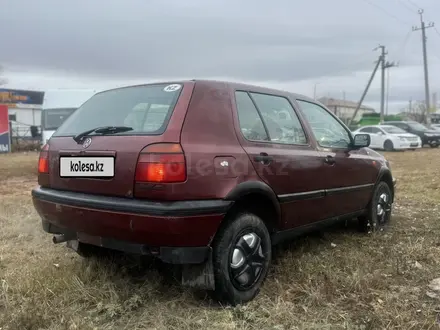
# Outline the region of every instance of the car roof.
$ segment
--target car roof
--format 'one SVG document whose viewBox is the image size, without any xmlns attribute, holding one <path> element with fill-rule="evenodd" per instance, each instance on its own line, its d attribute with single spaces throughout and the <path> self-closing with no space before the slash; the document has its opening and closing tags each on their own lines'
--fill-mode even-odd
<svg viewBox="0 0 440 330">
<path fill-rule="evenodd" d="M 366 125 L 358 128 L 357 130 L 358 130 L 369 127 L 384 128 L 396 128 L 396 126 L 390 125 L 379 124 L 377 125 Z"/>
<path fill-rule="evenodd" d="M 388 128 L 386 127 L 391 128 L 395 128 L 395 126 L 391 125 L 376 125 L 379 127 L 384 128 Z"/>
<path fill-rule="evenodd" d="M 169 84 L 176 84 L 195 83 L 199 85 L 203 85 L 206 87 L 216 88 L 225 87 L 238 90 L 247 90 L 259 93 L 268 94 L 273 94 L 283 96 L 289 96 L 295 99 L 300 99 L 306 101 L 313 102 L 321 105 L 325 107 L 322 103 L 309 97 L 304 95 L 278 89 L 276 89 L 255 85 L 243 83 L 228 81 L 217 80 L 201 79 L 193 79 L 191 80 L 162 81 L 160 81 L 147 83 L 143 84 L 129 85 L 121 87 L 113 88 L 102 91 L 101 92 L 126 88 L 140 86 L 156 85 Z"/>
<path fill-rule="evenodd" d="M 358 128 L 359 129 L 370 127 L 382 127 L 386 125 L 365 125 Z"/>
</svg>

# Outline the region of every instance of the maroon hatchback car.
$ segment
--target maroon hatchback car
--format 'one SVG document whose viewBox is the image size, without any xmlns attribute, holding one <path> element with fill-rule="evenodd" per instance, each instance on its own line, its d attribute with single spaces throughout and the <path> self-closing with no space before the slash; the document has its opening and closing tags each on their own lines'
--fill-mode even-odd
<svg viewBox="0 0 440 330">
<path fill-rule="evenodd" d="M 157 257 L 165 263 L 179 265 L 183 284 L 213 291 L 219 300 L 233 304 L 248 302 L 255 297 L 267 274 L 271 259 L 272 246 L 287 238 L 339 220 L 357 217 L 361 226 L 367 231 L 382 230 L 390 220 L 395 184 L 388 162 L 379 154 L 368 148 L 370 136 L 362 133 L 354 136 L 344 124 L 321 104 L 305 96 L 253 86 L 226 82 L 196 80 L 125 87 L 98 93 L 86 102 L 67 119 L 43 148 L 40 155 L 38 185 L 32 192 L 34 206 L 41 217 L 44 231 L 54 234 L 54 243 L 65 242 L 83 256 L 93 255 L 99 247 Z"/>
</svg>

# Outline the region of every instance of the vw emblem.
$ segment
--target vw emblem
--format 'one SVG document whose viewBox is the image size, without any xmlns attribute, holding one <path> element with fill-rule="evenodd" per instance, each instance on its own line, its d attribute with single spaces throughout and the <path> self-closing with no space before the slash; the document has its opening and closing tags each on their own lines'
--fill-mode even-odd
<svg viewBox="0 0 440 330">
<path fill-rule="evenodd" d="M 92 141 L 91 138 L 86 138 L 83 143 L 83 145 L 82 145 L 84 149 L 88 148 L 91 144 Z"/>
</svg>

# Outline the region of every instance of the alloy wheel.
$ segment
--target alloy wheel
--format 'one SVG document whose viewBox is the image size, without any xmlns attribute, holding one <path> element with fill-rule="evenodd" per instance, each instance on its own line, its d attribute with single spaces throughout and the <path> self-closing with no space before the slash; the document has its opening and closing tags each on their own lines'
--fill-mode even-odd
<svg viewBox="0 0 440 330">
<path fill-rule="evenodd" d="M 390 197 L 387 193 L 383 192 L 379 196 L 376 208 L 377 218 L 377 224 L 381 227 L 385 225 L 388 219 L 389 213 L 391 210 L 391 206 Z M 376 227 L 376 222 L 374 224 Z"/>
</svg>

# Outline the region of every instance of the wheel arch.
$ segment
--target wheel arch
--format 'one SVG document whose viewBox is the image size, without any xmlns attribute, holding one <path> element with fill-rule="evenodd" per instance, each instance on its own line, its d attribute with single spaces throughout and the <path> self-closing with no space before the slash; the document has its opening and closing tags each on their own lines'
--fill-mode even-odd
<svg viewBox="0 0 440 330">
<path fill-rule="evenodd" d="M 386 150 L 385 146 L 387 143 L 387 142 L 391 143 L 391 147 L 393 147 L 390 149 L 394 149 L 394 142 L 388 137 L 384 140 L 383 145 L 383 149 Z"/>
<path fill-rule="evenodd" d="M 260 216 L 266 225 L 270 233 L 274 232 L 278 229 L 281 219 L 281 206 L 275 193 L 266 183 L 259 181 L 247 181 L 241 183 L 229 192 L 225 198 L 225 200 L 233 201 L 234 203 L 230 210 L 226 213 L 226 218 L 230 218 L 230 216 L 240 210 L 247 209 L 259 216 Z"/>
<path fill-rule="evenodd" d="M 384 167 L 382 167 L 379 172 L 374 188 L 376 188 L 378 184 L 382 181 L 386 182 L 390 188 L 390 189 L 392 192 L 392 201 L 394 201 L 394 188 L 393 177 L 391 172 L 388 168 Z"/>
</svg>

